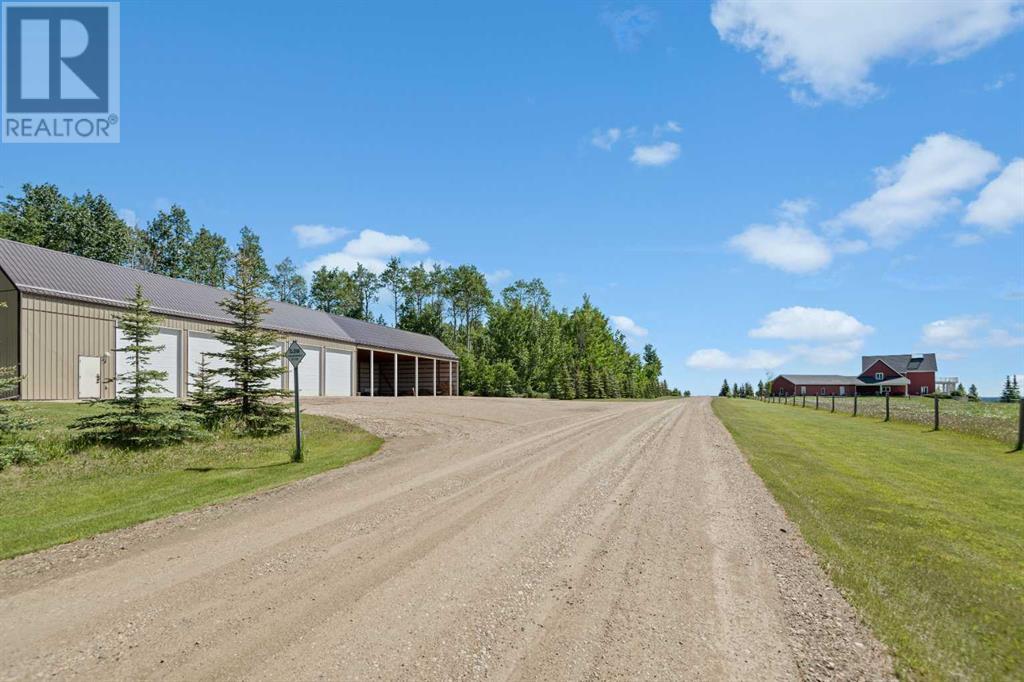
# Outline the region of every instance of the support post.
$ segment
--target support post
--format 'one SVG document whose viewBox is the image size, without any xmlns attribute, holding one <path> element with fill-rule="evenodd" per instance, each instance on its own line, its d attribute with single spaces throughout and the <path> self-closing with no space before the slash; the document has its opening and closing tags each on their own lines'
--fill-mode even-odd
<svg viewBox="0 0 1024 682">
<path fill-rule="evenodd" d="M 805 395 L 803 396 L 802 397 L 802 403 L 801 407 L 804 408 L 806 407 L 806 395 Z"/>
<path fill-rule="evenodd" d="M 437 362 L 436 357 L 433 361 L 432 382 L 432 394 L 435 398 L 437 395 Z"/>
<path fill-rule="evenodd" d="M 398 352 L 394 353 L 394 358 L 393 377 L 394 381 L 393 386 L 393 391 L 394 397 L 398 397 Z"/>
<path fill-rule="evenodd" d="M 372 349 L 369 351 L 370 355 L 369 371 L 370 377 L 370 397 L 374 397 L 375 394 L 374 389 L 374 352 Z"/>
<path fill-rule="evenodd" d="M 835 411 L 835 395 L 831 395 L 831 412 L 834 413 Z"/>
<path fill-rule="evenodd" d="M 418 368 L 419 358 L 418 356 L 414 356 L 414 396 L 417 397 L 419 396 L 419 372 Z"/>
<path fill-rule="evenodd" d="M 453 389 L 452 380 L 453 376 L 452 369 L 452 363 L 450 359 L 448 362 L 448 376 L 449 380 L 448 387 L 449 392 L 448 394 L 450 398 L 453 394 Z"/>
<path fill-rule="evenodd" d="M 1016 450 L 1019 451 L 1024 450 L 1024 397 L 1020 401 L 1019 419 L 1018 440 Z"/>
<path fill-rule="evenodd" d="M 815 398 L 815 410 L 818 410 L 819 408 L 819 396 L 816 395 Z"/>
<path fill-rule="evenodd" d="M 299 368 L 297 363 L 293 366 L 294 374 L 294 412 L 296 441 L 295 450 L 292 457 L 292 461 L 297 463 L 303 461 L 303 453 L 301 431 L 300 402 L 299 393 Z"/>
<path fill-rule="evenodd" d="M 885 417 L 884 421 L 886 422 L 890 421 L 890 394 L 886 392 L 885 397 Z"/>
<path fill-rule="evenodd" d="M 854 398 L 853 409 L 853 416 L 856 417 L 858 412 L 858 395 L 855 390 L 853 398 Z"/>
<path fill-rule="evenodd" d="M 936 396 L 934 396 L 934 431 L 940 431 L 940 419 L 939 398 Z"/>
</svg>

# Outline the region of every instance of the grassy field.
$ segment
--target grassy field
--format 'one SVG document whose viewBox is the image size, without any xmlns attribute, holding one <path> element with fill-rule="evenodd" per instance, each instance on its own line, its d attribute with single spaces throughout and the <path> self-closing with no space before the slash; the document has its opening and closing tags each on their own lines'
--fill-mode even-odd
<svg viewBox="0 0 1024 682">
<path fill-rule="evenodd" d="M 1019 405 L 1015 403 L 993 403 L 971 402 L 941 398 L 939 402 L 940 412 L 940 428 L 994 439 L 1009 445 L 1016 445 L 1018 431 Z M 934 418 L 934 399 L 927 397 L 892 397 L 890 401 L 890 419 L 932 427 Z M 885 412 L 884 397 L 858 397 L 858 416 L 862 416 L 883 419 Z M 836 397 L 836 412 L 853 413 L 853 397 Z M 831 398 L 823 395 L 820 399 L 820 409 L 828 411 L 831 407 Z M 815 396 L 809 394 L 806 398 L 807 409 L 812 409 L 815 403 Z M 796 399 L 798 407 L 804 403 L 799 395 Z"/>
<path fill-rule="evenodd" d="M 66 424 L 95 408 L 81 404 L 30 404 L 25 410 L 42 421 L 38 435 L 51 459 L 39 465 L 11 468 L 0 472 L 0 558 L 5 558 L 279 485 L 347 464 L 377 451 L 382 440 L 343 421 L 309 415 L 303 417 L 305 462 L 290 464 L 293 432 L 261 440 L 224 435 L 205 441 L 144 452 L 128 452 L 95 447 L 79 452 L 69 452 Z"/>
<path fill-rule="evenodd" d="M 928 679 L 1022 679 L 1024 669 L 1024 453 L 1010 453 L 1003 443 L 947 431 L 931 432 L 911 424 L 876 422 L 749 400 L 717 399 L 712 405 L 755 469 L 816 551 L 829 575 L 896 657 L 901 676 Z"/>
</svg>

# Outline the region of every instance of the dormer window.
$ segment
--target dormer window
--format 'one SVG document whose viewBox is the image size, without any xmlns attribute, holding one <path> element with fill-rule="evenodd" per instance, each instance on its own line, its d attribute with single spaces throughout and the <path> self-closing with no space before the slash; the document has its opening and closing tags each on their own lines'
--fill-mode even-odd
<svg viewBox="0 0 1024 682">
<path fill-rule="evenodd" d="M 875 375 L 875 380 L 880 381 L 884 380 L 885 377 L 884 372 L 876 372 Z"/>
</svg>

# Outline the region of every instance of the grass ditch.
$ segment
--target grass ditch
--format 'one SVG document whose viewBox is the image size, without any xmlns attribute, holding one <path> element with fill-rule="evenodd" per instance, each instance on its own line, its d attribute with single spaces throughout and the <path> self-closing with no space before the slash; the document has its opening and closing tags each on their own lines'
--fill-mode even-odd
<svg viewBox="0 0 1024 682">
<path fill-rule="evenodd" d="M 747 400 L 716 399 L 712 406 L 757 472 L 814 549 L 830 577 L 894 654 L 902 677 L 987 680 L 1019 678 L 1024 665 L 1024 454 L 1010 452 L 1004 443 L 948 431 L 932 432 L 915 424 L 877 422 Z"/>
</svg>

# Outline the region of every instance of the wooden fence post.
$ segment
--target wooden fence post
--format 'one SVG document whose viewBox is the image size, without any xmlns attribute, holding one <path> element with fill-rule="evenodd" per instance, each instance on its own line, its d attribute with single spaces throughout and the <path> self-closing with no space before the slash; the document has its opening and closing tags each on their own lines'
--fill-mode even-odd
<svg viewBox="0 0 1024 682">
<path fill-rule="evenodd" d="M 887 423 L 890 419 L 890 395 L 887 393 L 885 396 L 885 420 Z"/>
<path fill-rule="evenodd" d="M 1024 450 L 1024 397 L 1020 401 L 1019 424 L 1018 440 L 1016 450 L 1019 451 Z"/>
<path fill-rule="evenodd" d="M 836 396 L 832 395 L 831 400 L 831 412 L 834 413 L 835 411 L 835 397 Z"/>
<path fill-rule="evenodd" d="M 806 397 L 805 394 L 802 398 L 802 404 L 801 406 L 805 408 L 806 406 Z"/>
<path fill-rule="evenodd" d="M 853 416 L 856 417 L 858 412 L 858 396 L 855 391 L 853 398 L 854 396 L 853 411 Z"/>
<path fill-rule="evenodd" d="M 819 408 L 819 396 L 816 395 L 815 398 L 815 410 L 818 410 Z"/>
<path fill-rule="evenodd" d="M 934 431 L 940 431 L 940 417 L 939 400 L 938 396 L 934 396 Z"/>
</svg>

